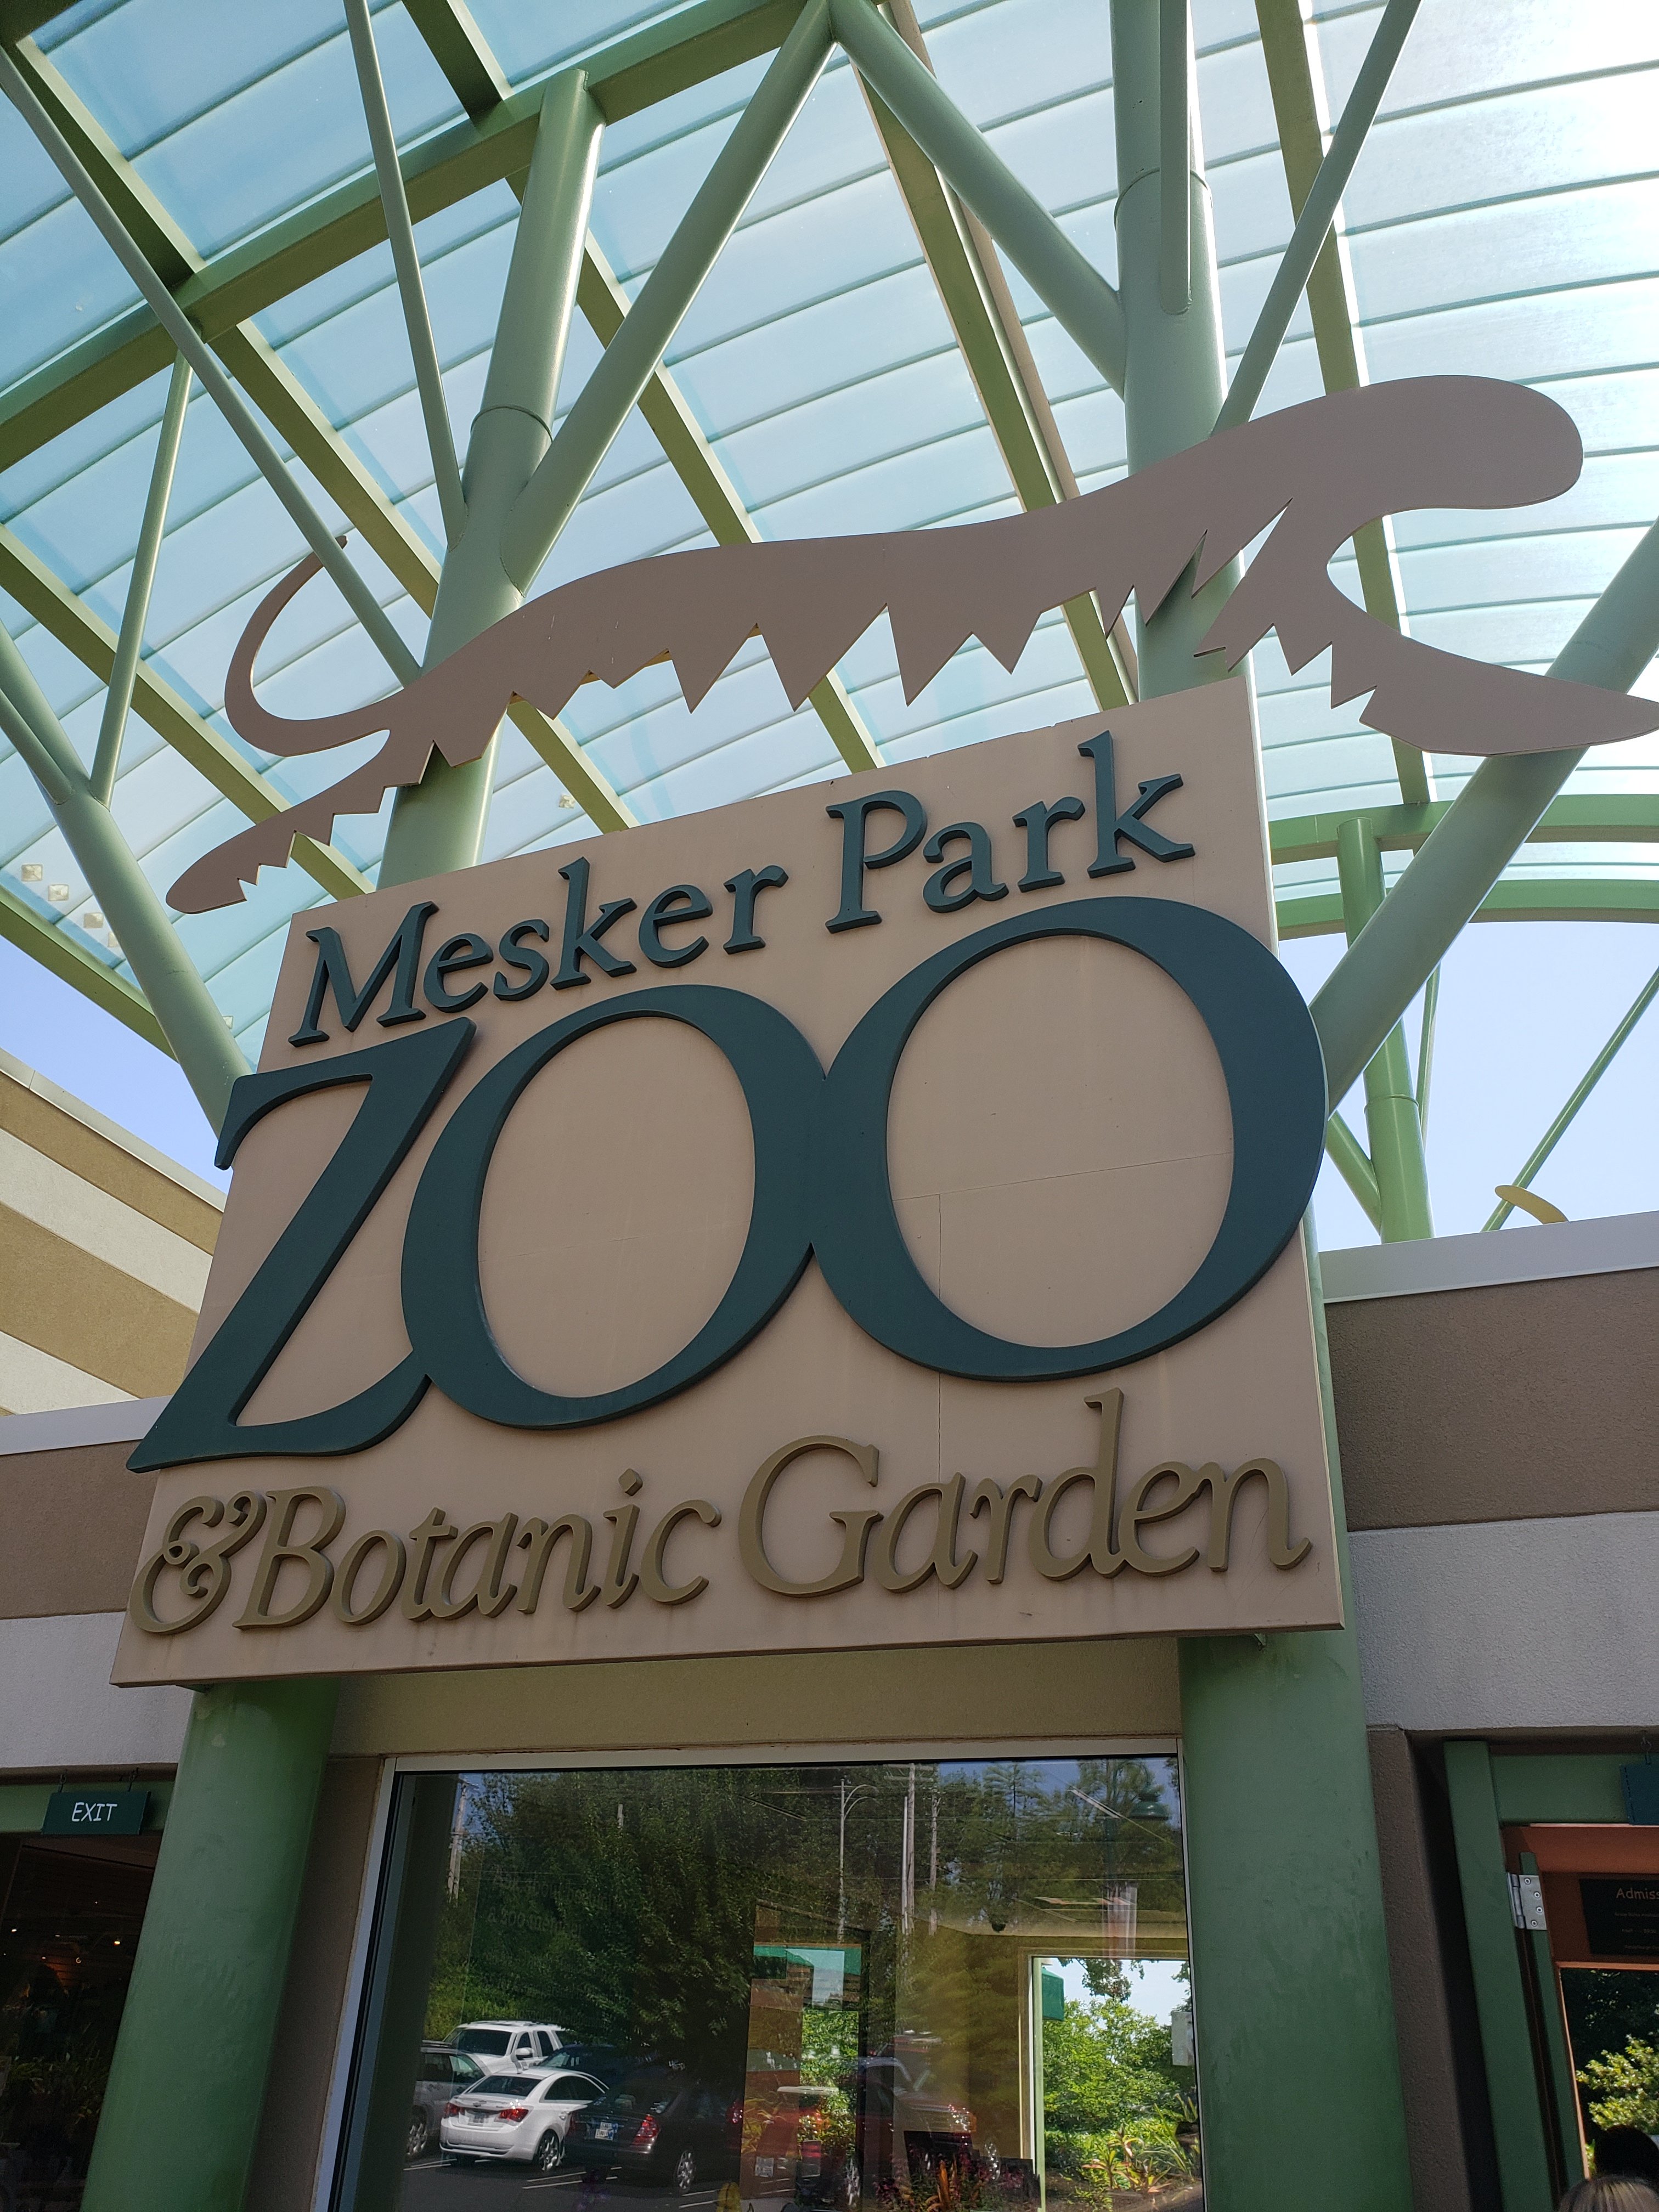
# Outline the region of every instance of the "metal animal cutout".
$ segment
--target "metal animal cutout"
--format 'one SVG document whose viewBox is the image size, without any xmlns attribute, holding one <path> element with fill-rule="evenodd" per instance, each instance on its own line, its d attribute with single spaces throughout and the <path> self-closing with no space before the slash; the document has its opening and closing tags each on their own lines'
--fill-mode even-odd
<svg viewBox="0 0 1659 2212">
<path fill-rule="evenodd" d="M 304 721 L 272 716 L 253 696 L 252 662 L 273 622 L 318 567 L 308 558 L 264 599 L 239 642 L 227 680 L 227 715 L 243 738 L 287 758 L 386 732 L 375 756 L 323 792 L 240 831 L 190 866 L 169 894 L 175 908 L 197 913 L 239 901 L 262 866 L 283 865 L 299 833 L 327 842 L 337 815 L 376 812 L 388 789 L 419 782 L 434 748 L 453 766 L 479 757 L 514 697 L 556 716 L 585 681 L 619 685 L 651 662 L 672 659 L 689 707 L 702 699 L 750 635 L 762 635 L 793 707 L 798 705 L 884 608 L 890 617 L 907 700 L 912 700 L 972 635 L 1012 671 L 1043 611 L 1092 591 L 1109 624 L 1134 591 L 1144 611 L 1159 606 L 1196 555 L 1194 592 L 1265 531 L 1270 532 L 1199 647 L 1234 665 L 1273 628 L 1292 671 L 1331 647 L 1333 705 L 1368 692 L 1364 723 L 1425 751 L 1484 756 L 1611 743 L 1659 728 L 1659 705 L 1618 693 L 1474 661 L 1399 634 L 1346 599 L 1328 574 L 1331 557 L 1368 521 L 1410 508 L 1518 507 L 1560 495 L 1578 478 L 1583 450 L 1571 417 L 1544 394 L 1498 380 L 1446 377 L 1400 380 L 1330 395 L 1234 428 L 1107 487 L 1048 509 L 956 527 L 707 549 L 641 560 L 576 580 L 530 600 L 399 691 L 354 710 Z"/>
</svg>

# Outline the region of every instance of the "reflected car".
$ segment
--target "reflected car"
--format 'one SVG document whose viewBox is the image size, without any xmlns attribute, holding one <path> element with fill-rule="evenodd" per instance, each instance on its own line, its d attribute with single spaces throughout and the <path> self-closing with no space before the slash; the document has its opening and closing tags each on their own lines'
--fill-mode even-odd
<svg viewBox="0 0 1659 2212">
<path fill-rule="evenodd" d="M 604 2042 L 577 2039 L 562 2041 L 549 2063 L 592 2075 L 608 2088 L 617 2086 L 628 2073 L 651 2061 L 652 2053 L 636 2051 L 631 2054 Z"/>
<path fill-rule="evenodd" d="M 551 2069 L 532 2073 L 487 2075 L 471 2089 L 446 2105 L 441 2124 L 441 2144 L 447 2164 L 500 2160 L 526 2162 L 542 2172 L 554 2171 L 564 2163 L 568 2132 L 577 2114 L 604 2094 L 604 2085 L 592 2076 Z"/>
<path fill-rule="evenodd" d="M 525 2021 L 494 2020 L 464 2022 L 446 2039 L 448 2045 L 481 2060 L 485 2071 L 518 2071 L 557 2063 L 556 2056 L 564 2040 L 564 2031 L 555 2024 Z"/>
<path fill-rule="evenodd" d="M 860 2170 L 855 2148 L 855 2130 L 845 2092 L 828 2085 L 781 2082 L 757 2117 L 752 2103 L 746 2108 L 751 2130 L 757 2116 L 759 2125 L 745 2157 L 740 2184 L 759 2194 L 778 2194 L 791 2186 L 796 2204 L 839 2207 L 848 2212 L 860 2199 Z"/>
<path fill-rule="evenodd" d="M 426 2042 L 422 2046 L 412 2095 L 407 2150 L 409 2159 L 421 2158 L 437 2147 L 444 2107 L 458 2094 L 482 2081 L 485 2069 L 474 2057 L 440 2043 Z"/>
<path fill-rule="evenodd" d="M 741 2105 L 726 2094 L 670 2065 L 635 2069 L 574 2120 L 566 2140 L 568 2157 L 589 2172 L 671 2186 L 684 2195 L 698 2182 L 735 2178 Z"/>
</svg>

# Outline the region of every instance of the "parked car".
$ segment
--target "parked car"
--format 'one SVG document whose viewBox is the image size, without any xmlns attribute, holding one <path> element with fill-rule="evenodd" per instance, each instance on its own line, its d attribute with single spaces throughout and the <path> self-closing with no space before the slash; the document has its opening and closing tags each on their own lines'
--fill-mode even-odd
<svg viewBox="0 0 1659 2212">
<path fill-rule="evenodd" d="M 427 2042 L 422 2045 L 412 2100 L 407 2151 L 410 2159 L 422 2157 L 437 2145 L 444 2106 L 459 2093 L 483 2080 L 485 2070 L 474 2057 L 439 2043 Z"/>
<path fill-rule="evenodd" d="M 440 2137 L 447 2163 L 471 2163 L 482 2160 L 527 2161 L 540 2172 L 552 2172 L 564 2162 L 568 2134 L 574 2117 L 604 2093 L 604 2085 L 592 2076 L 552 2069 L 526 2074 L 490 2074 L 444 2107 Z"/>
<path fill-rule="evenodd" d="M 525 2021 L 493 2020 L 466 2022 L 457 2027 L 447 2040 L 450 2046 L 479 2058 L 487 2072 L 518 2071 L 553 2063 L 563 2039 L 563 2031 L 555 2024 Z"/>
<path fill-rule="evenodd" d="M 661 2183 L 685 2194 L 698 2181 L 736 2178 L 741 2100 L 668 2064 L 637 2068 L 573 2119 L 567 2138 L 567 2155 L 591 2172 Z"/>
</svg>

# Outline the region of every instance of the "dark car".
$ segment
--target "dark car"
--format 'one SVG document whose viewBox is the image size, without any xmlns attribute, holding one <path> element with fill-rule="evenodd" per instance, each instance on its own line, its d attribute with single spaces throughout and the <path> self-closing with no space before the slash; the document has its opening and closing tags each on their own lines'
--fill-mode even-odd
<svg viewBox="0 0 1659 2212">
<path fill-rule="evenodd" d="M 629 2073 L 648 2061 L 649 2054 L 629 2053 L 599 2041 L 569 2040 L 561 2044 L 549 2062 L 595 2076 L 607 2088 L 615 2087 Z"/>
<path fill-rule="evenodd" d="M 408 2157 L 419 2158 L 437 2147 L 441 2116 L 448 2101 L 482 2080 L 484 2069 L 469 2054 L 440 2043 L 422 2043 L 413 2094 L 407 2148 Z"/>
<path fill-rule="evenodd" d="M 736 2174 L 740 2106 L 731 2095 L 672 2066 L 638 2067 L 573 2118 L 567 2138 L 567 2154 L 572 2163 L 596 2174 L 609 2173 L 635 2181 L 658 2181 L 684 2194 L 699 2180 L 721 2180 Z"/>
</svg>

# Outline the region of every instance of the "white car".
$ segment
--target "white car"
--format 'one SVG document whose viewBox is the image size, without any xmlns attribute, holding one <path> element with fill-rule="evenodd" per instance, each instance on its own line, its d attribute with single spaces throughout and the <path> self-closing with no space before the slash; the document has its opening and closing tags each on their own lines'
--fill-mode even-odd
<svg viewBox="0 0 1659 2212">
<path fill-rule="evenodd" d="M 483 2020 L 461 2023 L 447 2039 L 450 2047 L 469 2054 L 478 2061 L 486 2073 L 520 2072 L 555 2063 L 564 2038 L 564 2030 L 552 2023 L 509 2020 Z"/>
<path fill-rule="evenodd" d="M 525 2160 L 541 2172 L 552 2172 L 564 2162 L 566 2135 L 573 2115 L 605 2094 L 604 2085 L 590 2075 L 544 2068 L 536 2072 L 493 2074 L 446 2106 L 441 2124 L 440 2142 L 447 2163 L 462 2163 L 483 2160 Z"/>
</svg>

